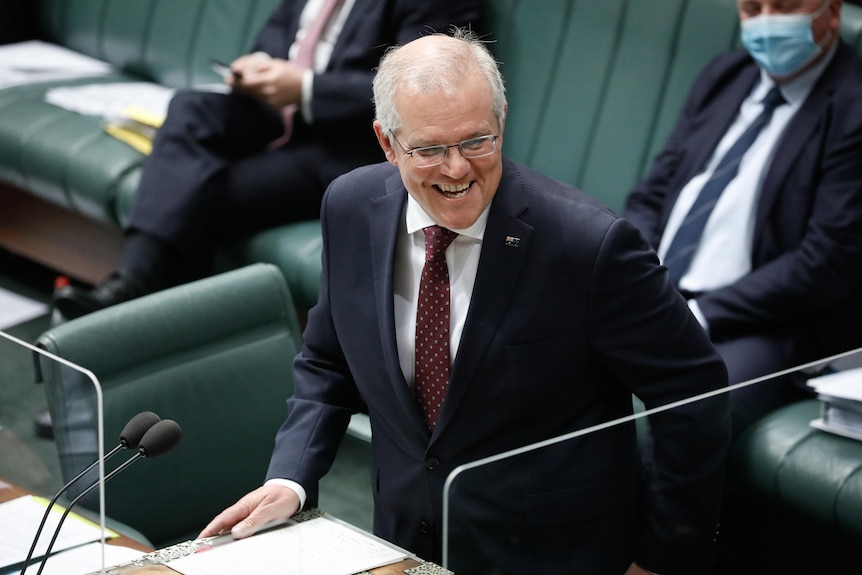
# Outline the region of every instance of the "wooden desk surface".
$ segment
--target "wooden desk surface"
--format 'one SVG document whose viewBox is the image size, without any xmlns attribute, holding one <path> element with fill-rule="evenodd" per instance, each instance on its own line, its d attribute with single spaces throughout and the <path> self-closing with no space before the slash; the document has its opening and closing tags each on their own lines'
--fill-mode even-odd
<svg viewBox="0 0 862 575">
<path fill-rule="evenodd" d="M 105 570 L 112 575 L 155 575 L 159 574 L 164 575 L 178 573 L 165 565 L 151 565 L 145 566 L 125 565 L 115 569 Z M 421 564 L 411 558 L 403 561 L 371 570 L 371 575 L 404 575 L 406 570 Z M 33 494 L 30 491 L 4 481 L 0 477 L 0 503 L 24 496 Z M 109 544 L 129 547 L 147 553 L 154 551 L 152 548 L 124 535 L 108 540 Z"/>
</svg>

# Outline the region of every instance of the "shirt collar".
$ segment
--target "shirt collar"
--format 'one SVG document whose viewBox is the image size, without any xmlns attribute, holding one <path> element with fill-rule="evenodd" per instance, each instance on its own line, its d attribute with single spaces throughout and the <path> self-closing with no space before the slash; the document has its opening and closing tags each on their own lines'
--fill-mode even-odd
<svg viewBox="0 0 862 575">
<path fill-rule="evenodd" d="M 436 225 L 432 218 L 428 215 L 416 200 L 408 192 L 408 199 L 405 217 L 407 234 L 410 235 L 429 226 Z M 490 203 L 472 225 L 466 229 L 452 230 L 460 235 L 466 236 L 481 241 L 483 238 L 489 212 L 490 208 Z"/>
</svg>

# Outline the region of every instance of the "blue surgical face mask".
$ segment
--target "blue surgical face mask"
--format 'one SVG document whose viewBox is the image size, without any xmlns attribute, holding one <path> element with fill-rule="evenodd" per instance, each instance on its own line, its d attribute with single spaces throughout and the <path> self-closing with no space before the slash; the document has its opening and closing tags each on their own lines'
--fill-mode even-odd
<svg viewBox="0 0 862 575">
<path fill-rule="evenodd" d="M 767 73 L 774 77 L 786 77 L 798 72 L 817 57 L 823 50 L 822 46 L 813 40 L 812 22 L 821 15 L 831 1 L 825 0 L 819 9 L 812 14 L 804 13 L 797 14 L 761 15 L 741 21 L 741 40 L 751 56 Z"/>
</svg>

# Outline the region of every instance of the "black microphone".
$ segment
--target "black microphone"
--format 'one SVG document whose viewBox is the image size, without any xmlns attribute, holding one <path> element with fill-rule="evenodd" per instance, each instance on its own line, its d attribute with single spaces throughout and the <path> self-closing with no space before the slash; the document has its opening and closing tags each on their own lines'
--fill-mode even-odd
<svg viewBox="0 0 862 575">
<path fill-rule="evenodd" d="M 120 443 L 102 457 L 98 459 L 62 487 L 53 497 L 47 506 L 21 571 L 19 575 L 24 575 L 27 566 L 31 560 L 41 534 L 50 512 L 60 496 L 83 477 L 97 467 L 100 461 L 106 461 L 123 449 L 138 449 L 139 443 L 147 431 L 162 419 L 151 411 L 144 411 L 132 417 L 124 427 L 119 436 Z"/>
<path fill-rule="evenodd" d="M 171 451 L 178 443 L 182 435 L 182 429 L 175 421 L 168 419 L 158 421 L 147 430 L 140 439 L 138 445 L 138 452 L 131 457 L 103 478 L 105 482 L 118 474 L 140 458 L 147 457 L 157 457 Z M 41 574 L 51 553 L 64 521 L 76 503 L 98 486 L 100 482 L 97 480 L 84 490 L 74 499 L 69 504 L 61 517 L 46 551 L 42 559 L 37 575 Z M 23 568 L 20 575 L 24 575 Z"/>
</svg>

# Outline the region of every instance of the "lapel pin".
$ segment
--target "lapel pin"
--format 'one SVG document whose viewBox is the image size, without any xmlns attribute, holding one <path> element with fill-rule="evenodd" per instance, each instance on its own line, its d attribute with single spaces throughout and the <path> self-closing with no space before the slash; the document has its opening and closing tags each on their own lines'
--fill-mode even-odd
<svg viewBox="0 0 862 575">
<path fill-rule="evenodd" d="M 506 246 L 512 247 L 516 247 L 516 248 L 520 246 L 520 238 L 511 236 L 506 236 L 505 243 Z"/>
</svg>

